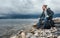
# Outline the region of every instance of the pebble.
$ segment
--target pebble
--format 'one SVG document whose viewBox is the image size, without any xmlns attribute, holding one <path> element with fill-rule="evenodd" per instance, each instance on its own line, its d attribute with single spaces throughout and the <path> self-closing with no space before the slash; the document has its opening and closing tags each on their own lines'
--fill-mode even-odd
<svg viewBox="0 0 60 38">
<path fill-rule="evenodd" d="M 34 30 L 33 33 L 29 32 L 28 31 L 26 35 L 24 31 L 21 32 L 21 37 L 24 38 L 57 38 L 57 36 L 53 35 L 51 31 L 53 30 L 49 29 L 42 29 L 44 30 L 38 29 L 40 30 L 36 29 L 37 30 L 33 29 Z M 18 38 L 15 36 L 13 37 L 11 38 Z M 59 38 L 60 38 L 60 36 L 58 37 Z M 55 30 L 54 32 L 56 32 Z"/>
</svg>

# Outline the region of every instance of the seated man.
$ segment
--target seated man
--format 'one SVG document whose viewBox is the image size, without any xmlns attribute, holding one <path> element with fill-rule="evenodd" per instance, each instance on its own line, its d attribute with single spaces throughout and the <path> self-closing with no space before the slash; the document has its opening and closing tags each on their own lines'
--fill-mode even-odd
<svg viewBox="0 0 60 38">
<path fill-rule="evenodd" d="M 40 19 L 37 25 L 37 28 L 41 28 L 41 27 L 45 29 L 51 29 L 49 28 L 54 27 L 54 23 L 52 19 L 54 14 L 54 12 L 49 8 L 47 8 L 47 5 L 43 5 L 42 7 L 43 11 L 42 16 L 41 14 Z M 44 21 L 43 25 L 41 25 L 42 21 Z"/>
</svg>

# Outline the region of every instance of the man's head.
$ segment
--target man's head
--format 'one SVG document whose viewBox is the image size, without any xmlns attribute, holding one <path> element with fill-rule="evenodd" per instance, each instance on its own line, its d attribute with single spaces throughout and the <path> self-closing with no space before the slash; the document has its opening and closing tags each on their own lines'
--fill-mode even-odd
<svg viewBox="0 0 60 38">
<path fill-rule="evenodd" d="M 44 12 L 46 8 L 47 10 L 47 5 L 43 5 L 42 8 Z"/>
<path fill-rule="evenodd" d="M 47 5 L 43 5 L 43 7 L 47 8 Z"/>
</svg>

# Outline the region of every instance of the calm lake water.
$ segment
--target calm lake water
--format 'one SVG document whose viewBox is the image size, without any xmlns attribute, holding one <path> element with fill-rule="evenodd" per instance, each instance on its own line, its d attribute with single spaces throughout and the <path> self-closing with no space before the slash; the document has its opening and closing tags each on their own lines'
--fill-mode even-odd
<svg viewBox="0 0 60 38">
<path fill-rule="evenodd" d="M 30 28 L 32 25 L 37 23 L 38 19 L 0 19 L 0 36 L 8 34 L 6 35 L 10 35 L 17 32 L 18 30 Z"/>
</svg>

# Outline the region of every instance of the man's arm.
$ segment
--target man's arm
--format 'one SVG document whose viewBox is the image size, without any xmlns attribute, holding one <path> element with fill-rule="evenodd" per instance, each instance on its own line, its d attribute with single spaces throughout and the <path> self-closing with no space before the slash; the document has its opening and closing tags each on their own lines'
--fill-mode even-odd
<svg viewBox="0 0 60 38">
<path fill-rule="evenodd" d="M 48 7 L 47 12 L 49 16 L 53 16 L 54 14 L 54 12 L 49 8 Z"/>
<path fill-rule="evenodd" d="M 44 10 L 40 16 L 40 18 L 44 18 L 45 17 Z"/>
</svg>

